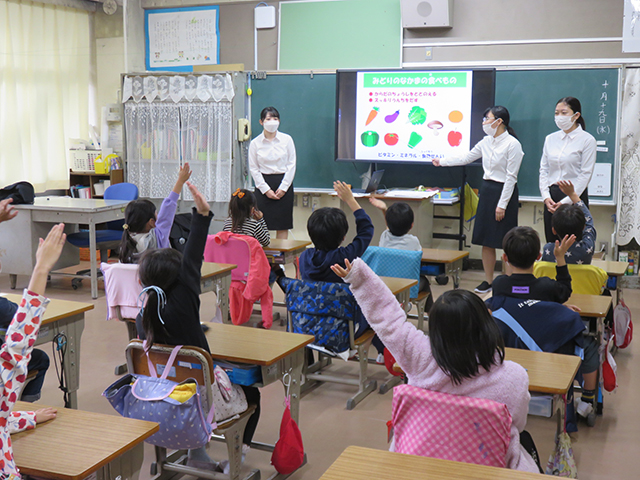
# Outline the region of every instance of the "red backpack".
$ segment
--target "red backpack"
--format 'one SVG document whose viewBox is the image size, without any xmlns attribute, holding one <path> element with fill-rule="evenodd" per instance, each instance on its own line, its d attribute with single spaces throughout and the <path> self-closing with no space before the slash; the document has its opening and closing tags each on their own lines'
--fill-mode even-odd
<svg viewBox="0 0 640 480">
<path fill-rule="evenodd" d="M 613 329 L 615 337 L 615 345 L 619 348 L 626 348 L 631 343 L 633 331 L 633 326 L 631 318 L 631 312 L 622 299 L 615 308 L 613 314 Z"/>
</svg>

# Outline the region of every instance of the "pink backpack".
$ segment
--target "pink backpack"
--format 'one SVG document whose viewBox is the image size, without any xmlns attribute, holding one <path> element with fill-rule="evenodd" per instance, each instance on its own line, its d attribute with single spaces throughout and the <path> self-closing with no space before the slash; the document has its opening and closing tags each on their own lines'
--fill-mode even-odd
<svg viewBox="0 0 640 480">
<path fill-rule="evenodd" d="M 505 405 L 491 400 L 466 397 L 432 391 L 408 385 L 401 385 L 394 388 L 392 418 L 396 452 L 496 467 L 505 467 L 507 450 L 510 442 L 511 415 Z"/>
</svg>

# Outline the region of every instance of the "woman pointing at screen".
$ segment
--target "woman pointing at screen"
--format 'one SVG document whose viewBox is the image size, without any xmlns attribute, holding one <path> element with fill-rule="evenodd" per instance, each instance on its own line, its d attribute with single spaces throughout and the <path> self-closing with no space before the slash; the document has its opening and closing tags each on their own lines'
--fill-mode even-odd
<svg viewBox="0 0 640 480">
<path fill-rule="evenodd" d="M 557 237 L 552 231 L 551 220 L 552 215 L 561 204 L 572 204 L 571 200 L 562 192 L 556 182 L 563 180 L 572 182 L 578 195 L 588 208 L 589 204 L 587 188 L 593 174 L 596 162 L 597 143 L 594 137 L 585 131 L 585 122 L 581 112 L 581 105 L 579 100 L 573 97 L 564 97 L 557 102 L 555 109 L 555 122 L 559 130 L 547 136 L 545 140 L 540 166 L 539 188 L 545 204 L 544 217 L 545 234 L 547 243 L 556 241 Z"/>
<path fill-rule="evenodd" d="M 509 126 L 510 116 L 508 110 L 501 106 L 494 106 L 484 111 L 483 128 L 486 136 L 464 156 L 433 160 L 433 166 L 456 166 L 465 165 L 481 158 L 484 172 L 472 239 L 472 244 L 482 245 L 482 258 L 485 280 L 474 289 L 478 293 L 487 293 L 491 290 L 496 260 L 496 248 L 502 248 L 503 237 L 512 228 L 518 226 L 518 198 L 517 177 L 524 153 L 520 143 L 515 136 L 513 129 Z"/>
<path fill-rule="evenodd" d="M 277 231 L 277 238 L 284 239 L 288 238 L 288 230 L 293 228 L 293 205 L 294 197 L 293 184 L 296 168 L 296 151 L 292 137 L 279 131 L 280 116 L 278 111 L 273 107 L 267 107 L 262 110 L 260 117 L 260 123 L 263 127 L 263 133 L 252 140 L 249 149 L 249 168 L 255 184 L 255 194 L 259 210 L 263 212 L 268 229 Z"/>
</svg>

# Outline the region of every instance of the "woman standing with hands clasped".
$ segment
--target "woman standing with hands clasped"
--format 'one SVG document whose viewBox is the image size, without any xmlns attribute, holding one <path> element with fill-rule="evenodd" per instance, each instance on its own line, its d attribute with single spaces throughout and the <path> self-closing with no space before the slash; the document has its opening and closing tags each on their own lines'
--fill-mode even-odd
<svg viewBox="0 0 640 480">
<path fill-rule="evenodd" d="M 509 126 L 510 116 L 508 110 L 502 106 L 494 106 L 484 111 L 483 128 L 486 136 L 464 156 L 433 160 L 433 166 L 454 166 L 465 165 L 481 158 L 484 172 L 472 239 L 472 244 L 482 245 L 482 258 L 485 280 L 474 289 L 478 293 L 486 293 L 491 291 L 496 260 L 496 248 L 501 248 L 504 235 L 512 228 L 518 226 L 518 196 L 517 177 L 524 153 L 520 143 L 515 136 L 513 129 Z"/>
<path fill-rule="evenodd" d="M 572 205 L 572 201 L 560 189 L 558 182 L 562 180 L 572 182 L 576 192 L 587 208 L 589 205 L 587 188 L 595 169 L 597 147 L 595 138 L 585 131 L 585 122 L 581 112 L 581 105 L 579 100 L 573 97 L 564 97 L 557 102 L 555 109 L 555 122 L 559 130 L 547 136 L 545 140 L 540 166 L 539 187 L 545 205 L 544 216 L 544 222 L 546 242 L 554 242 L 557 238 L 552 231 L 551 218 L 556 209 L 562 204 Z"/>
<path fill-rule="evenodd" d="M 260 123 L 263 127 L 263 132 L 252 140 L 249 149 L 249 168 L 255 184 L 255 192 L 258 208 L 264 215 L 265 221 L 269 229 L 277 231 L 277 238 L 286 239 L 288 235 L 288 230 L 293 228 L 293 207 L 294 193 L 292 185 L 296 169 L 296 153 L 293 139 L 288 135 L 279 131 L 280 116 L 278 111 L 273 107 L 267 107 L 262 110 L 260 117 Z"/>
</svg>

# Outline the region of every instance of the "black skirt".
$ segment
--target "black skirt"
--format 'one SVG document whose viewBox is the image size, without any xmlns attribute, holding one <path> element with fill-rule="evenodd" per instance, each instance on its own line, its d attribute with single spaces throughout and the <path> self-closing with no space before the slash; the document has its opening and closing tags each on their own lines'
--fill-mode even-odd
<svg viewBox="0 0 640 480">
<path fill-rule="evenodd" d="M 518 217 L 519 197 L 517 183 L 514 187 L 514 190 L 506 209 L 504 218 L 499 222 L 495 220 L 495 213 L 504 185 L 505 184 L 489 180 L 484 180 L 480 190 L 477 212 L 472 239 L 472 244 L 495 248 L 502 248 L 502 241 L 507 232 L 518 225 Z"/>
<path fill-rule="evenodd" d="M 265 221 L 269 230 L 288 230 L 293 228 L 293 214 L 294 192 L 293 184 L 291 185 L 283 197 L 278 200 L 273 200 L 268 198 L 257 189 L 255 189 L 254 193 L 256 197 L 259 210 L 263 212 Z M 279 187 L 285 174 L 263 174 L 264 179 L 274 193 Z"/>
</svg>

